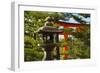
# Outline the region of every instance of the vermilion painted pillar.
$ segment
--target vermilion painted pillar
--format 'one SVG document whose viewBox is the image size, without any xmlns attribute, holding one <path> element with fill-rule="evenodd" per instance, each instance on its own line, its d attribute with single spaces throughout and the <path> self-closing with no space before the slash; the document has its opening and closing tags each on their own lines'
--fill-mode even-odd
<svg viewBox="0 0 100 73">
<path fill-rule="evenodd" d="M 64 39 L 67 40 L 68 38 L 68 34 L 64 33 Z M 64 50 L 65 53 L 68 49 L 67 45 L 65 45 L 63 50 Z M 64 59 L 67 59 L 68 57 L 68 55 L 66 53 L 64 56 Z"/>
</svg>

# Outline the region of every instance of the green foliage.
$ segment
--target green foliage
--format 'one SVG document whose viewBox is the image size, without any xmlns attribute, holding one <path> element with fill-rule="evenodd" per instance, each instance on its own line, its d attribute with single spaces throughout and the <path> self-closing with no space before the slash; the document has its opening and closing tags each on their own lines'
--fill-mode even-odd
<svg viewBox="0 0 100 73">
<path fill-rule="evenodd" d="M 29 49 L 31 48 L 25 48 L 24 51 L 24 56 L 25 54 L 24 59 L 26 61 L 39 61 L 43 59 L 44 53 L 42 49 L 38 47 L 36 48 Z"/>
<path fill-rule="evenodd" d="M 69 44 L 67 44 L 69 47 L 73 52 L 72 56 L 75 58 L 75 57 L 78 58 L 84 59 L 85 58 L 90 58 L 90 27 L 89 26 L 85 26 L 81 28 L 81 31 L 74 34 L 72 35 L 76 38 L 74 40 L 68 39 L 67 42 Z"/>
<path fill-rule="evenodd" d="M 73 32 L 73 29 L 71 28 L 65 28 L 63 29 L 65 33 L 69 33 Z"/>
<path fill-rule="evenodd" d="M 69 43 L 67 41 L 63 39 L 63 40 L 60 41 L 59 44 L 62 48 L 63 47 L 67 45 Z"/>
<path fill-rule="evenodd" d="M 77 34 L 74 34 L 75 37 L 81 39 L 79 40 L 83 41 L 86 46 L 90 46 L 90 25 L 82 27 L 81 28 L 80 30 L 82 31 L 75 33 Z"/>
<path fill-rule="evenodd" d="M 42 47 L 41 46 L 42 42 L 43 44 L 43 40 L 41 38 L 42 36 L 41 35 L 37 33 L 36 39 L 34 38 L 34 34 L 40 27 L 44 26 L 45 21 L 46 23 L 45 19 L 46 17 L 51 16 L 53 18 L 54 22 L 58 21 L 59 18 L 63 18 L 63 14 L 61 13 L 53 12 L 49 12 L 35 11 L 24 11 L 24 60 L 27 61 L 33 61 L 42 60 L 42 59 L 44 55 L 44 51 Z"/>
<path fill-rule="evenodd" d="M 69 50 L 65 52 L 65 54 L 72 55 L 74 53 L 73 50 Z"/>
<path fill-rule="evenodd" d="M 38 44 L 41 44 L 43 42 L 36 40 L 35 41 L 32 37 L 28 36 L 25 36 L 24 39 L 25 42 L 23 43 L 25 44 L 24 47 L 24 56 L 25 54 L 24 59 L 26 61 L 31 61 L 42 60 L 42 59 L 44 55 L 43 47 L 42 49 Z"/>
</svg>

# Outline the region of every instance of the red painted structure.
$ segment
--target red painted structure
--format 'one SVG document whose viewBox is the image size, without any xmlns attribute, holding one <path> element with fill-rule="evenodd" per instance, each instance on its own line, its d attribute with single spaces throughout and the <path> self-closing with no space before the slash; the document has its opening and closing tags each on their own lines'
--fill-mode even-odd
<svg viewBox="0 0 100 73">
<path fill-rule="evenodd" d="M 80 27 L 84 25 L 80 24 L 72 23 L 61 22 L 58 22 L 57 25 L 62 26 L 65 28 L 74 28 L 72 27 L 76 28 L 75 32 L 73 33 L 79 32 L 80 32 Z M 64 37 L 64 39 L 68 39 L 68 35 L 71 35 L 72 33 L 63 33 Z M 66 51 L 69 49 L 67 45 L 66 45 L 63 50 Z M 66 53 L 64 56 L 64 59 L 68 58 L 68 55 Z"/>
</svg>

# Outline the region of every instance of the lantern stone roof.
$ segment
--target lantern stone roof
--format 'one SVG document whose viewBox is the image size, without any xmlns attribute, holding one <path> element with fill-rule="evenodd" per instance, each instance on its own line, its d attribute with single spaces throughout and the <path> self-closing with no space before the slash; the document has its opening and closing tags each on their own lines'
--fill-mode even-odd
<svg viewBox="0 0 100 73">
<path fill-rule="evenodd" d="M 62 30 L 61 30 L 55 27 L 51 26 L 44 26 L 38 29 L 39 34 L 40 33 L 62 33 L 64 31 Z"/>
</svg>

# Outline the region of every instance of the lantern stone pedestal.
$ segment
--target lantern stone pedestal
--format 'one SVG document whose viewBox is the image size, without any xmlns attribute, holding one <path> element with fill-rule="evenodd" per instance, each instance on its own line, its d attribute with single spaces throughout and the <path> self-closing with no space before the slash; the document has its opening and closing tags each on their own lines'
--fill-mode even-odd
<svg viewBox="0 0 100 73">
<path fill-rule="evenodd" d="M 43 26 L 45 27 L 41 27 L 43 28 L 38 30 L 38 34 L 42 34 L 43 44 L 41 44 L 41 48 L 42 46 L 44 48 L 46 52 L 46 56 L 45 60 L 49 60 L 58 59 L 59 61 L 60 57 L 59 46 L 57 45 L 59 42 L 59 34 L 63 32 L 63 31 L 56 28 L 57 27 L 47 26 Z M 55 58 L 53 58 L 52 53 L 52 52 L 55 47 L 56 47 L 56 52 L 55 50 L 56 54 Z"/>
</svg>

